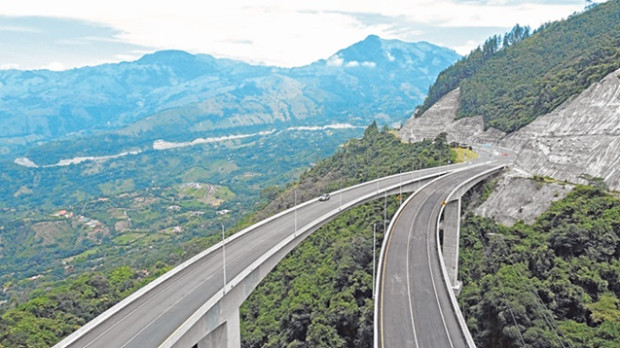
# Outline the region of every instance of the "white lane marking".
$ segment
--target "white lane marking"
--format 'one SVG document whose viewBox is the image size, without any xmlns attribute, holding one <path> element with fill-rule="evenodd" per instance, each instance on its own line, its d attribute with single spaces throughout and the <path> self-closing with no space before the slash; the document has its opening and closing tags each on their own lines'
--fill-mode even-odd
<svg viewBox="0 0 620 348">
<path fill-rule="evenodd" d="M 147 304 L 153 301 L 157 296 L 153 296 L 115 322 L 114 324 L 87 343 L 86 346 L 87 347 L 120 324 L 120 323 L 126 319 L 134 313 Z M 165 288 L 158 290 L 158 293 L 163 293 L 177 282 L 189 276 L 192 272 L 190 271 L 183 275 L 178 279 L 174 282 L 170 282 Z M 150 322 L 144 327 L 148 327 L 155 320 Z M 208 280 L 214 276 L 212 276 L 206 279 Z M 129 342 L 133 337 L 126 341 Z M 199 284 L 202 285 L 204 281 Z"/>
<path fill-rule="evenodd" d="M 450 343 L 450 347 L 454 347 L 453 343 L 450 336 L 440 302 L 438 296 L 431 267 L 430 246 L 428 242 L 428 231 L 431 230 L 431 226 L 433 219 L 430 219 L 427 228 L 427 232 L 425 235 L 427 239 L 426 243 L 427 247 L 427 255 L 429 271 L 434 292 L 439 311 L 449 343 Z M 406 264 L 407 270 L 407 283 L 409 302 L 410 312 L 416 346 L 417 347 L 418 345 L 414 322 L 413 319 L 413 314 L 411 290 L 409 270 L 409 248 L 412 234 L 414 229 L 414 224 L 413 224 L 418 217 L 421 209 L 418 209 L 415 214 L 410 230 L 407 243 L 407 251 L 408 251 Z M 432 195 L 428 195 L 425 200 L 420 206 L 420 208 L 428 202 Z"/>
<path fill-rule="evenodd" d="M 152 320 L 140 330 L 135 334 L 127 340 L 123 346 L 124 347 L 135 338 L 148 328 L 156 321 L 165 314 L 169 313 L 169 309 L 175 306 L 180 302 L 186 298 L 182 297 L 175 302 L 171 305 L 167 307 L 165 311 L 161 312 L 157 317 Z M 188 294 L 193 292 L 213 277 L 213 275 L 210 276 L 191 289 L 188 293 Z"/>
<path fill-rule="evenodd" d="M 414 320 L 413 310 L 413 306 L 411 292 L 410 278 L 409 267 L 409 255 L 411 236 L 413 232 L 413 222 L 409 232 L 407 243 L 406 271 L 407 285 L 408 298 L 412 328 L 414 336 L 415 346 L 419 348 Z M 416 220 L 419 213 L 419 209 L 418 209 L 412 221 Z"/>
<path fill-rule="evenodd" d="M 450 347 L 454 347 L 453 343 L 451 339 L 449 331 L 443 314 L 443 310 L 440 303 L 435 283 L 431 265 L 431 260 L 430 253 L 431 255 L 430 247 L 430 243 L 427 242 L 427 255 L 428 261 L 427 266 L 428 264 L 429 273 L 431 277 L 431 283 L 432 283 L 435 296 L 439 310 L 446 334 L 450 343 Z M 434 230 L 431 227 L 433 221 L 432 217 L 428 222 L 427 231 L 427 238 L 428 236 L 428 231 Z M 435 208 L 431 211 L 434 212 Z M 435 216 L 432 213 L 431 216 Z"/>
</svg>

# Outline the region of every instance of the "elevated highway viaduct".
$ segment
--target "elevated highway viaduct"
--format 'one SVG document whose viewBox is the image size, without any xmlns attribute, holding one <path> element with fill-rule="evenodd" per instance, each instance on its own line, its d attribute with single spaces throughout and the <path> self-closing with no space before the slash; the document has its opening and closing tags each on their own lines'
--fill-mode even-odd
<svg viewBox="0 0 620 348">
<path fill-rule="evenodd" d="M 368 201 L 391 194 L 414 191 L 434 179 L 455 171 L 483 166 L 489 161 L 488 156 L 483 156 L 473 162 L 427 169 L 390 176 L 361 184 L 332 193 L 332 199 L 322 202 L 315 198 L 264 220 L 239 232 L 188 260 L 125 299 L 58 343 L 55 347 L 240 347 L 239 308 L 252 291 L 280 260 L 306 237 L 342 212 Z"/>
<path fill-rule="evenodd" d="M 466 326 L 455 297 L 461 285 L 457 279 L 458 267 L 459 228 L 462 195 L 474 185 L 490 175 L 502 169 L 506 164 L 498 161 L 454 172 L 437 178 L 425 185 L 408 198 L 395 215 L 386 234 L 380 257 L 377 284 L 378 291 L 375 306 L 375 347 L 476 347 Z M 440 229 L 443 229 L 443 240 L 440 240 Z"/>
</svg>

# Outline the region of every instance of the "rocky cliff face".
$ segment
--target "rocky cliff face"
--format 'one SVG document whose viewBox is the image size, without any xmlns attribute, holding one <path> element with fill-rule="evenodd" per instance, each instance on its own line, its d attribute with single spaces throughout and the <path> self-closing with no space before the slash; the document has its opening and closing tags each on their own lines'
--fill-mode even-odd
<svg viewBox="0 0 620 348">
<path fill-rule="evenodd" d="M 478 215 L 485 217 L 492 218 L 503 225 L 510 226 L 514 225 L 517 221 L 521 220 L 528 224 L 532 224 L 537 217 L 549 208 L 552 202 L 564 198 L 574 186 L 561 183 L 549 183 L 543 184 L 543 182 L 528 178 L 524 178 L 522 173 L 517 170 L 511 170 L 500 179 L 491 195 L 479 206 L 475 208 L 474 212 Z"/>
<path fill-rule="evenodd" d="M 484 131 L 484 122 L 482 116 L 469 117 L 458 119 L 456 117 L 459 107 L 459 89 L 457 88 L 443 97 L 428 110 L 419 117 L 413 117 L 408 120 L 406 124 L 400 131 L 401 138 L 414 142 L 420 141 L 426 139 L 435 138 L 440 132 L 447 132 L 449 141 L 465 144 L 480 143 L 496 143 L 505 136 L 505 133 L 493 128 Z"/>
<path fill-rule="evenodd" d="M 552 112 L 540 117 L 530 124 L 514 133 L 507 135 L 491 128 L 485 131 L 481 117 L 476 117 L 460 119 L 456 118 L 459 102 L 459 90 L 455 90 L 445 96 L 420 117 L 410 119 L 400 132 L 401 137 L 406 140 L 411 139 L 415 141 L 434 136 L 441 132 L 448 132 L 448 140 L 464 143 L 492 143 L 507 147 L 517 152 L 516 166 L 530 173 L 547 176 L 578 183 L 585 183 L 587 176 L 603 178 L 609 187 L 616 190 L 620 190 L 620 70 L 617 70 Z"/>
<path fill-rule="evenodd" d="M 573 99 L 566 102 L 559 108 L 535 121 L 518 131 L 503 138 L 499 143 L 504 146 L 518 150 L 517 166 L 534 173 L 572 182 L 582 182 L 584 174 L 602 178 L 613 189 L 620 190 L 620 70 L 617 70 Z"/>
</svg>

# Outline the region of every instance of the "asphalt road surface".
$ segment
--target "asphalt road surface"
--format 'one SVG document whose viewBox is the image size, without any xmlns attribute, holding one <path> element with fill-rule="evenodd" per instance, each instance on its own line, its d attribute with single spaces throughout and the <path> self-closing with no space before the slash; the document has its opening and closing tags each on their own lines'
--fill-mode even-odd
<svg viewBox="0 0 620 348">
<path fill-rule="evenodd" d="M 446 175 L 419 191 L 408 203 L 394 223 L 393 229 L 386 245 L 381 275 L 378 304 L 379 344 L 380 348 L 427 347 L 467 347 L 467 343 L 458 323 L 457 316 L 453 311 L 448 291 L 444 283 L 437 248 L 436 227 L 441 205 L 453 188 L 475 175 L 496 166 L 497 162 Z"/>
</svg>

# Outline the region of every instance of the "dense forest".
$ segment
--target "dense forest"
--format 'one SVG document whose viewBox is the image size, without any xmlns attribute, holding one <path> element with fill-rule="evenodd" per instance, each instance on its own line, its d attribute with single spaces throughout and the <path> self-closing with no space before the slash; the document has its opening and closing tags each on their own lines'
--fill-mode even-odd
<svg viewBox="0 0 620 348">
<path fill-rule="evenodd" d="M 502 37 L 498 36 L 491 37 L 481 46 L 440 74 L 429 90 L 428 96 L 416 115 L 420 115 L 444 95 L 455 88 L 460 87 L 461 102 L 459 117 L 483 115 L 486 127 L 493 127 L 506 132 L 512 132 L 531 122 L 537 117 L 553 110 L 569 98 L 579 93 L 608 74 L 620 68 L 620 0 L 611 0 L 605 3 L 591 6 L 585 12 L 573 15 L 565 20 L 543 25 L 532 33 L 527 27 L 516 26 Z"/>
<path fill-rule="evenodd" d="M 376 251 L 380 250 L 383 233 L 383 217 L 384 201 L 380 200 L 352 209 L 316 232 L 294 250 L 263 281 L 241 308 L 242 326 L 242 347 L 253 348 L 300 347 L 319 347 L 332 348 L 345 347 L 372 348 L 374 302 L 372 297 L 373 289 L 373 228 L 377 228 Z M 397 209 L 398 201 L 392 196 L 387 206 L 388 220 Z"/>
<path fill-rule="evenodd" d="M 464 285 L 460 297 L 461 307 L 472 335 L 479 347 L 618 347 L 620 334 L 620 200 L 597 187 L 578 186 L 565 198 L 556 202 L 531 225 L 519 223 L 512 227 L 499 226 L 491 220 L 469 215 L 461 231 L 461 257 L 459 275 Z"/>
<path fill-rule="evenodd" d="M 68 335 L 123 298 L 145 285 L 168 269 L 160 263 L 155 265 L 149 270 L 136 270 L 126 266 L 120 267 L 105 273 L 98 273 L 88 272 L 70 280 L 54 284 L 44 290 L 35 291 L 31 295 L 32 299 L 7 311 L 0 316 L 0 347 L 47 347 L 56 343 L 63 337 Z"/>
</svg>

